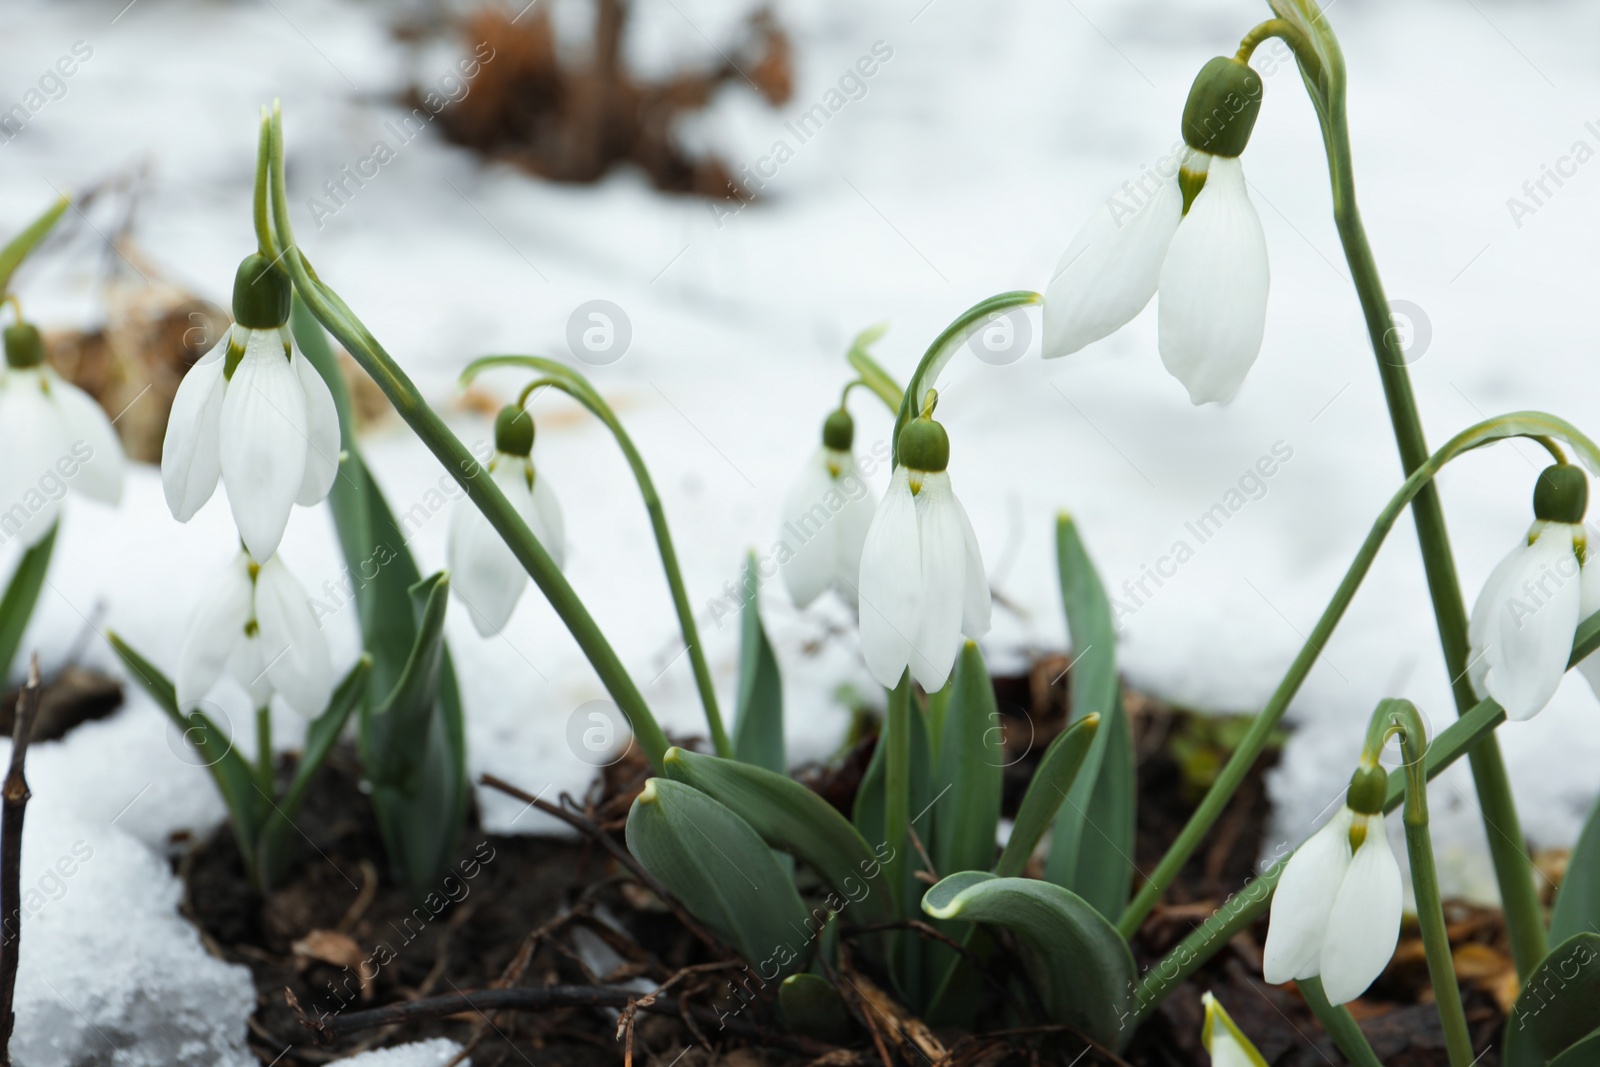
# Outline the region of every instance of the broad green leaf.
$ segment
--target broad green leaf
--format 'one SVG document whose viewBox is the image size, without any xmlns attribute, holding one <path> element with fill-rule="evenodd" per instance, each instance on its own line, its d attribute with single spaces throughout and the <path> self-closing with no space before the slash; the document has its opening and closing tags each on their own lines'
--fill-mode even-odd
<svg viewBox="0 0 1600 1067">
<path fill-rule="evenodd" d="M 778 865 L 770 849 L 745 820 L 727 806 L 689 786 L 669 779 L 651 778 L 632 806 L 625 829 L 628 849 L 698 919 L 738 951 L 765 982 L 793 972 L 810 953 L 826 919 L 809 915 L 788 875 Z"/>
<path fill-rule="evenodd" d="M 282 798 L 276 801 L 266 819 L 260 835 L 258 868 L 265 884 L 269 886 L 281 878 L 288 855 L 286 844 L 289 832 L 311 782 L 337 741 L 351 715 L 363 698 L 371 662 L 370 656 L 362 655 L 336 688 L 324 712 L 309 723 L 293 778 Z"/>
<path fill-rule="evenodd" d="M 757 594 L 760 582 L 755 554 L 748 555 L 744 576 L 738 696 L 733 741 L 734 754 L 737 759 L 781 774 L 787 771 L 785 749 L 782 685 L 777 661 L 760 619 Z"/>
<path fill-rule="evenodd" d="M 71 204 L 70 198 L 63 194 L 45 212 L 18 234 L 0 250 L 0 295 L 8 291 L 12 275 L 24 259 L 50 232 Z"/>
<path fill-rule="evenodd" d="M 1000 721 L 992 684 L 977 646 L 968 640 L 958 658 L 943 721 L 944 728 L 932 789 L 935 797 L 930 851 L 936 871 L 946 873 L 989 868 L 994 861 L 1000 809 L 1004 758 L 1001 743 Z"/>
<path fill-rule="evenodd" d="M 996 874 L 1007 877 L 1021 875 L 1045 830 L 1069 793 L 1096 734 L 1101 720 L 1096 713 L 1078 719 L 1057 736 L 1040 759 L 1017 813 L 1008 841 L 994 870 Z"/>
<path fill-rule="evenodd" d="M 1123 1024 L 1135 970 L 1130 950 L 1111 924 L 1085 900 L 1063 887 L 1032 879 L 995 877 L 984 872 L 966 872 L 946 878 L 926 893 L 922 907 L 930 916 L 996 925 L 1012 931 L 1021 944 L 1025 962 L 1053 1023 L 1070 1026 L 1113 1048 L 1122 1046 L 1132 1034 Z"/>
<path fill-rule="evenodd" d="M 151 697 L 181 732 L 210 774 L 229 811 L 235 834 L 246 862 L 254 864 L 259 830 L 268 806 L 249 763 L 234 746 L 231 736 L 219 728 L 209 717 L 198 711 L 183 712 L 179 709 L 173 684 L 161 671 L 131 648 L 115 632 L 107 632 L 108 640 L 134 679 Z"/>
<path fill-rule="evenodd" d="M 448 602 L 449 584 L 445 572 L 439 572 L 411 588 L 417 629 L 410 653 L 392 691 L 365 717 L 362 755 L 370 777 L 378 783 L 407 789 L 420 762 L 437 695 L 443 652 L 443 629 Z"/>
<path fill-rule="evenodd" d="M 1111 607 L 1071 517 L 1062 514 L 1057 523 L 1058 564 L 1063 602 L 1075 654 L 1069 677 L 1070 708 L 1073 722 L 1095 713 L 1102 719 L 1083 765 L 1057 816 L 1045 877 L 1090 901 L 1101 914 L 1114 921 L 1126 904 L 1131 885 L 1136 809 L 1136 784 L 1131 732 L 1121 701 L 1115 658 L 1115 636 Z"/>
<path fill-rule="evenodd" d="M 779 1004 L 785 1024 L 791 1031 L 835 1044 L 843 1043 L 849 1039 L 855 1028 L 853 1019 L 838 992 L 833 985 L 817 974 L 799 973 L 787 977 L 779 986 Z"/>
<path fill-rule="evenodd" d="M 1532 971 L 1506 1020 L 1503 1064 L 1507 1067 L 1542 1067 L 1585 1039 L 1600 1027 L 1600 933 L 1585 931 L 1559 942 Z M 1593 1055 L 1593 1047 L 1575 1056 Z"/>
<path fill-rule="evenodd" d="M 0 682 L 9 677 L 9 672 L 37 602 L 50 562 L 59 526 L 59 522 L 53 524 L 42 539 L 23 553 L 0 601 Z"/>
<path fill-rule="evenodd" d="M 790 854 L 817 870 L 837 894 L 830 908 L 846 915 L 852 924 L 867 925 L 890 921 L 895 917 L 891 896 L 881 873 L 881 860 L 856 830 L 832 805 L 797 781 L 753 765 L 674 748 L 669 749 L 663 761 L 664 772 L 670 779 L 696 788 L 740 814 L 769 846 Z"/>
<path fill-rule="evenodd" d="M 1597 800 L 1569 857 L 1565 876 L 1556 897 L 1551 920 L 1550 939 L 1557 944 L 1585 930 L 1600 930 L 1600 799 Z"/>
<path fill-rule="evenodd" d="M 1550 1067 L 1600 1067 L 1600 1030 L 1572 1045 L 1550 1062 Z"/>
</svg>

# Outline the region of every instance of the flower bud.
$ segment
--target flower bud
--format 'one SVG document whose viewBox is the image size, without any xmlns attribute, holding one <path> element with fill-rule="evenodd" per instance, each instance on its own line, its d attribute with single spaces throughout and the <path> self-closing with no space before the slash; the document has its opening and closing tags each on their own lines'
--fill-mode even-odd
<svg viewBox="0 0 1600 1067">
<path fill-rule="evenodd" d="M 289 318 L 291 302 L 291 287 L 289 279 L 277 265 L 257 252 L 244 258 L 237 271 L 233 295 L 233 313 L 235 321 L 241 326 L 252 329 L 274 329 L 284 324 Z"/>
<path fill-rule="evenodd" d="M 525 457 L 530 455 L 534 439 L 534 425 L 531 416 L 523 409 L 515 405 L 507 405 L 501 409 L 496 418 L 495 427 L 495 450 L 504 454 Z"/>
<path fill-rule="evenodd" d="M 898 440 L 898 459 L 901 465 L 913 470 L 929 473 L 943 472 L 948 466 L 949 444 L 947 433 L 941 425 L 926 415 L 911 420 L 901 431 Z"/>
<path fill-rule="evenodd" d="M 1182 136 L 1190 147 L 1216 156 L 1237 157 L 1244 151 L 1260 109 L 1264 86 L 1258 74 L 1245 63 L 1233 57 L 1219 56 L 1207 62 L 1196 77 L 1185 105 L 1182 118 Z"/>
<path fill-rule="evenodd" d="M 5 328 L 4 333 L 4 346 L 6 362 L 10 368 L 23 369 L 39 366 L 44 360 L 43 348 L 39 332 L 31 323 L 19 322 Z"/>
<path fill-rule="evenodd" d="M 1388 773 L 1380 766 L 1363 766 L 1353 774 L 1347 793 L 1346 804 L 1359 815 L 1376 815 L 1382 812 L 1388 789 Z"/>
<path fill-rule="evenodd" d="M 1545 468 L 1539 476 L 1534 489 L 1533 506 L 1536 518 L 1544 521 L 1574 524 L 1582 522 L 1587 506 L 1587 479 L 1582 469 L 1574 464 L 1557 464 Z M 9 352 L 9 334 L 8 330 L 8 356 Z"/>
<path fill-rule="evenodd" d="M 822 440 L 824 447 L 834 451 L 845 452 L 852 448 L 854 432 L 853 420 L 848 411 L 841 407 L 828 415 L 823 425 Z"/>
</svg>

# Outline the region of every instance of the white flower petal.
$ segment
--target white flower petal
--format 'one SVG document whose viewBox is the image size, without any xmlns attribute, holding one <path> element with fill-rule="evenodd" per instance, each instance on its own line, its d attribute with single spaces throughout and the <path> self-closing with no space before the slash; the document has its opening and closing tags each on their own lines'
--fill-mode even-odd
<svg viewBox="0 0 1600 1067">
<path fill-rule="evenodd" d="M 903 466 L 896 468 L 888 491 L 877 510 L 864 542 L 858 586 L 860 610 L 860 640 L 862 653 L 870 672 L 885 688 L 897 685 L 910 660 L 913 638 L 920 626 L 922 566 L 917 507 L 909 486 L 909 471 Z"/>
<path fill-rule="evenodd" d="M 163 446 L 161 463 L 164 493 L 171 512 L 178 521 L 186 523 L 213 494 L 220 472 L 220 426 L 226 383 L 223 374 L 230 332 L 185 374 L 178 387 L 169 415 Z"/>
<path fill-rule="evenodd" d="M 55 465 L 71 451 L 59 410 L 45 393 L 42 373 L 35 369 L 11 369 L 0 392 L 0 533 L 5 541 L 18 537 L 23 545 L 31 548 L 46 536 L 57 519 L 67 486 Z"/>
<path fill-rule="evenodd" d="M 835 520 L 838 530 L 835 542 L 835 559 L 832 580 L 837 592 L 853 607 L 857 607 L 857 585 L 863 548 L 877 508 L 877 502 L 854 457 L 842 454 L 840 473 L 834 484 L 846 500 Z"/>
<path fill-rule="evenodd" d="M 1384 970 L 1394 953 L 1402 917 L 1403 897 L 1401 873 L 1386 836 L 1383 815 L 1370 816 L 1366 836 L 1352 860 L 1329 915 L 1321 955 L 1321 977 L 1325 995 L 1333 1005 L 1343 1004 L 1360 996 Z"/>
<path fill-rule="evenodd" d="M 305 476 L 307 441 L 307 404 L 305 392 L 275 330 L 251 330 L 245 353 L 225 391 L 222 414 L 221 469 L 236 525 L 250 554 L 258 560 L 270 558 L 277 548 Z"/>
<path fill-rule="evenodd" d="M 545 474 L 532 467 L 531 461 L 529 465 L 533 472 L 533 483 L 531 491 L 531 510 L 525 517 L 549 555 L 559 568 L 565 565 L 565 539 L 564 516 L 557 496 Z M 539 521 L 535 526 L 534 517 Z"/>
<path fill-rule="evenodd" d="M 342 441 L 336 406 L 325 381 L 312 363 L 296 348 L 292 348 L 291 364 L 305 396 L 307 447 L 303 476 L 295 501 L 300 506 L 311 506 L 326 498 L 336 477 Z M 281 336 L 289 337 L 286 326 Z"/>
<path fill-rule="evenodd" d="M 109 418 L 99 404 L 81 389 L 50 372 L 46 377 L 50 398 L 58 409 L 72 463 L 77 467 L 70 481 L 75 489 L 94 499 L 113 505 L 121 500 L 124 464 L 122 448 Z"/>
<path fill-rule="evenodd" d="M 957 499 L 952 496 L 952 501 L 960 520 L 963 533 L 965 563 L 961 631 L 965 637 L 975 640 L 985 635 L 991 627 L 992 597 L 978 542 L 967 515 Z"/>
<path fill-rule="evenodd" d="M 447 541 L 447 563 L 452 591 L 468 609 L 476 629 L 484 637 L 498 633 L 509 619 L 527 582 L 527 575 L 509 547 L 469 498 L 456 503 L 452 513 Z M 514 508 L 525 515 L 532 510 L 531 496 L 522 469 L 501 457 L 491 474 Z"/>
<path fill-rule="evenodd" d="M 914 677 L 927 693 L 933 693 L 944 687 L 961 647 L 961 625 L 967 582 L 967 553 L 960 504 L 955 500 L 947 472 L 923 474 L 921 491 L 916 498 L 922 560 L 921 589 L 918 609 L 920 620 L 910 665 Z"/>
<path fill-rule="evenodd" d="M 1347 835 L 1355 814 L 1344 805 L 1332 819 L 1304 842 L 1288 860 L 1277 886 L 1271 906 L 1268 935 L 1263 955 L 1263 978 L 1273 985 L 1317 975 L 1326 926 L 1340 886 L 1352 859 Z"/>
<path fill-rule="evenodd" d="M 1114 332 L 1137 315 L 1156 292 L 1164 258 L 1182 216 L 1182 194 L 1175 174 L 1150 190 L 1120 191 L 1093 213 L 1065 251 L 1047 287 L 1043 313 L 1043 357 L 1052 358 L 1067 355 Z"/>
<path fill-rule="evenodd" d="M 260 566 L 255 593 L 255 614 L 259 627 L 259 641 L 264 670 L 273 688 L 296 711 L 308 718 L 318 716 L 326 709 L 333 687 L 332 671 L 327 643 L 306 591 L 275 554 Z"/>
<path fill-rule="evenodd" d="M 1586 559 L 1580 578 L 1580 623 L 1600 610 L 1600 536 L 1593 527 L 1584 527 L 1587 549 Z M 1596 694 L 1600 696 L 1600 653 L 1592 653 L 1578 664 L 1578 668 Z"/>
<path fill-rule="evenodd" d="M 799 478 L 786 497 L 782 511 L 783 521 L 782 540 L 794 554 L 783 564 L 782 573 L 790 595 L 797 607 L 805 608 L 834 582 L 839 556 L 838 546 L 840 518 L 829 509 L 825 499 L 835 483 L 828 469 L 828 449 L 820 448 L 807 462 Z"/>
<path fill-rule="evenodd" d="M 1574 527 L 1563 523 L 1540 523 L 1533 544 L 1517 546 L 1493 572 L 1474 611 L 1478 625 L 1468 624 L 1473 656 L 1481 657 L 1483 689 L 1505 708 L 1508 719 L 1525 720 L 1540 712 L 1553 695 L 1565 674 L 1580 613 L 1581 580 L 1573 543 Z"/>
<path fill-rule="evenodd" d="M 188 710 L 210 692 L 226 667 L 235 649 L 245 638 L 244 629 L 250 618 L 254 592 L 248 569 L 250 559 L 241 551 L 226 567 L 208 579 L 203 598 L 191 619 L 180 655 L 174 682 L 179 708 Z"/>
<path fill-rule="evenodd" d="M 1269 281 L 1266 244 L 1259 218 L 1249 199 L 1238 158 L 1212 158 L 1207 179 L 1173 238 L 1160 276 L 1159 347 L 1164 366 L 1187 387 L 1192 403 L 1225 402 L 1233 397 L 1259 354 L 1264 328 Z"/>
</svg>

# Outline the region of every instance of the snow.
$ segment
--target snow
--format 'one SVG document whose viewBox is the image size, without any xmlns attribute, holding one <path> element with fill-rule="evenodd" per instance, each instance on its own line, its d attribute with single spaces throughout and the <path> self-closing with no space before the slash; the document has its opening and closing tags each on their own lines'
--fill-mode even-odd
<svg viewBox="0 0 1600 1067">
<path fill-rule="evenodd" d="M 335 1061 L 356 1067 L 442 1067 L 461 1051 L 460 1045 L 446 1038 L 436 1038 L 430 1040 L 411 1043 L 373 1051 Z M 470 1067 L 472 1060 L 462 1060 L 463 1067 Z"/>
<path fill-rule="evenodd" d="M 738 636 L 724 586 L 738 581 L 746 550 L 770 551 L 782 502 L 846 376 L 842 350 L 857 329 L 888 320 L 877 356 L 902 379 L 938 330 L 977 299 L 1012 288 L 1043 289 L 1063 247 L 1106 194 L 1169 151 L 1192 73 L 1268 13 L 1264 4 L 1022 0 L 777 4 L 796 41 L 796 96 L 776 113 L 734 83 L 683 134 L 740 167 L 763 167 L 780 137 L 796 148 L 753 206 L 723 218 L 706 203 L 662 197 L 627 172 L 585 188 L 545 185 L 420 136 L 318 229 L 306 200 L 381 137 L 403 79 L 436 80 L 454 56 L 392 41 L 373 5 L 279 0 L 270 5 L 14 3 L 0 42 L 0 111 L 81 39 L 94 53 L 9 144 L 0 174 L 0 233 L 20 227 L 61 188 L 83 187 L 122 167 L 147 166 L 135 233 L 146 256 L 171 278 L 224 303 L 238 258 L 251 247 L 247 200 L 259 103 L 283 98 L 298 235 L 310 257 L 472 446 L 490 427 L 456 400 L 454 375 L 475 354 L 519 350 L 568 358 L 568 320 L 587 300 L 611 300 L 630 320 L 631 347 L 609 367 L 580 365 L 612 402 L 650 464 L 670 521 L 726 716 L 731 710 Z M 1067 643 L 1056 595 L 1051 517 L 1070 509 L 1122 612 L 1119 655 L 1129 682 L 1164 699 L 1219 712 L 1249 712 L 1266 701 L 1400 476 L 1383 399 L 1331 217 L 1320 141 L 1297 74 L 1263 47 L 1267 100 L 1243 166 L 1266 232 L 1273 277 L 1263 354 L 1236 401 L 1196 410 L 1158 362 L 1153 309 L 1110 339 L 1059 362 L 1027 357 L 999 367 L 958 355 L 940 385 L 954 487 L 972 517 L 994 587 L 1006 598 L 984 647 L 996 672 Z M 1417 400 L 1433 444 L 1490 413 L 1542 407 L 1592 429 L 1600 383 L 1589 371 L 1600 173 L 1585 164 L 1514 216 L 1506 201 L 1600 133 L 1589 127 L 1600 76 L 1587 53 L 1600 13 L 1574 0 L 1547 5 L 1341 2 L 1330 14 L 1347 56 L 1356 172 L 1364 217 L 1392 298 L 1409 302 Z M 1411 697 L 1440 729 L 1453 717 L 1413 529 L 1404 516 L 1289 713 L 1296 731 L 1271 779 L 1277 841 L 1298 842 L 1344 785 L 1369 712 L 1381 696 Z M 539 398 L 537 463 L 562 496 L 568 527 L 568 575 L 668 729 L 703 733 L 694 686 L 648 527 L 626 467 L 601 428 L 557 396 Z M 114 629 L 170 670 L 204 575 L 233 551 L 226 501 L 216 498 L 186 527 L 168 517 L 154 471 L 136 470 L 116 511 L 69 498 L 64 531 L 28 644 L 59 665 L 89 626 Z M 530 592 L 502 637 L 482 641 L 456 607 L 448 631 L 464 684 L 471 764 L 536 790 L 583 789 L 597 757 L 568 745 L 568 724 L 606 694 L 546 603 Z M 130 690 L 130 708 L 37 753 L 36 810 L 102 827 L 148 783 L 115 832 L 160 850 L 172 831 L 215 826 L 221 808 L 156 711 Z M 1570 677 L 1543 715 L 1500 731 L 1527 834 L 1537 845 L 1568 845 L 1595 797 L 1600 719 L 1584 682 Z M 833 751 L 847 718 L 841 688 L 872 694 L 846 610 L 831 601 L 802 614 L 772 582 L 761 603 L 784 672 L 790 755 L 803 760 Z M 1538 452 L 1514 443 L 1472 455 L 1445 473 L 1441 486 L 1467 601 L 1526 526 Z M 426 570 L 444 563 L 444 472 L 402 425 L 376 430 L 362 446 L 399 515 L 420 507 L 409 544 Z M 17 286 L 29 313 L 46 327 L 80 325 L 104 313 L 96 283 L 112 218 L 99 212 Z M 737 33 L 731 4 L 642 5 L 629 51 L 646 70 L 713 58 Z M 1493 896 L 1471 782 L 1461 767 L 1433 788 L 1434 831 L 1448 888 Z M 282 555 L 313 592 L 342 574 L 325 508 L 293 516 Z M 892 53 L 837 115 L 802 144 L 787 128 L 880 43 Z M 480 796 L 491 829 L 547 832 L 549 822 L 504 797 Z M 863 450 L 887 439 L 890 416 L 863 393 L 852 400 Z M 1187 528 L 1235 487 L 1251 498 L 1204 542 Z M 340 610 L 327 624 L 337 664 L 355 657 L 354 618 Z M 218 690 L 216 713 L 248 723 L 242 693 Z M 565 38 L 582 33 L 575 0 L 553 0 Z M 498 372 L 482 388 L 508 398 L 525 378 Z M 89 660 L 115 670 L 104 643 L 91 641 Z M 292 746 L 299 726 L 284 714 L 277 735 Z M 1162 562 L 1183 539 L 1194 558 Z"/>
</svg>

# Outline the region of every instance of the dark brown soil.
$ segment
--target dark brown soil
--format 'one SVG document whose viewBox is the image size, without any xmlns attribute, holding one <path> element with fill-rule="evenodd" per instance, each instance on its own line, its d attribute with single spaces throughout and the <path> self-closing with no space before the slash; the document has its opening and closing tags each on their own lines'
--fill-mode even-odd
<svg viewBox="0 0 1600 1067">
<path fill-rule="evenodd" d="M 260 996 L 250 1041 L 262 1062 L 319 1062 L 365 1048 L 441 1035 L 472 1045 L 475 1065 L 536 1063 L 543 1067 L 613 1063 L 626 1056 L 614 1010 L 582 1006 L 534 1012 L 465 1013 L 367 1031 L 323 1049 L 284 996 L 291 991 L 305 1017 L 348 1017 L 360 1010 L 496 985 L 618 987 L 639 979 L 645 991 L 672 980 L 669 994 L 703 1012 L 727 1006 L 730 971 L 662 903 L 592 840 L 561 841 L 466 832 L 454 874 L 421 903 L 389 877 L 370 807 L 359 791 L 353 753 L 340 749 L 329 762 L 298 819 L 304 838 L 289 882 L 265 901 L 247 882 L 232 836 L 224 828 L 181 859 L 187 911 L 217 955 L 250 967 Z M 1153 1014 L 1124 1057 L 1136 1065 L 1207 1065 L 1200 1043 L 1201 991 L 1212 990 L 1274 1065 L 1325 1065 L 1342 1059 L 1293 988 L 1266 987 L 1258 970 L 1265 922 L 1234 940 Z M 1148 870 L 1179 830 L 1232 743 L 1227 726 L 1129 694 L 1141 785 L 1136 866 Z M 741 1034 L 641 1011 L 631 1032 L 634 1056 L 659 1067 L 727 1062 L 928 1063 L 934 1058 L 915 1047 L 918 1022 L 902 1017 L 895 1024 L 909 1039 L 879 1044 L 863 1029 L 849 1048 L 786 1049 L 768 997 L 760 996 L 737 1016 Z M 1264 772 L 1276 759 L 1268 753 L 1135 942 L 1135 956 L 1146 967 L 1186 934 L 1251 875 L 1265 834 Z M 1446 1063 L 1416 931 L 1408 930 L 1388 974 L 1353 1008 L 1383 1061 L 1395 1067 Z M 1065 719 L 1064 660 L 1045 659 L 1028 678 L 997 680 L 1010 744 L 1026 751 L 1007 782 L 1007 811 L 1013 810 L 1032 764 Z M 1450 916 L 1479 1049 L 1490 1047 L 1502 1023 L 1507 959 L 1498 913 L 1455 908 Z M 1058 1032 L 986 1040 L 945 1033 L 930 1037 L 952 1053 L 949 1063 L 1075 1063 L 1085 1046 L 1076 1037 Z M 622 820 L 646 773 L 642 764 L 624 760 L 597 782 L 584 806 L 589 819 L 620 839 Z M 801 775 L 832 802 L 847 808 L 870 752 L 870 738 L 833 765 Z M 603 938 L 613 951 L 603 964 L 579 951 Z M 1107 1054 L 1089 1049 L 1083 1064 L 1117 1062 Z M 869 991 L 875 976 L 855 976 Z"/>
</svg>

